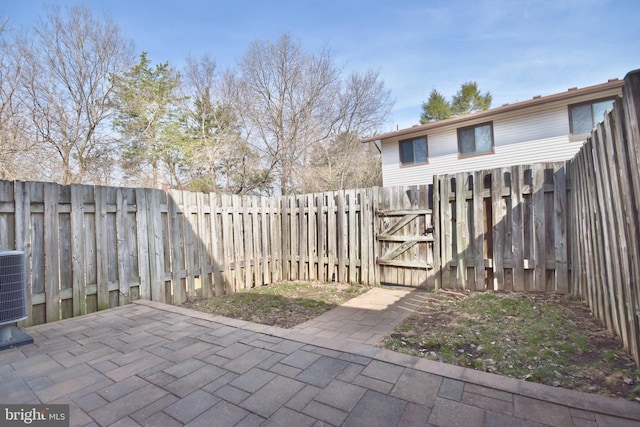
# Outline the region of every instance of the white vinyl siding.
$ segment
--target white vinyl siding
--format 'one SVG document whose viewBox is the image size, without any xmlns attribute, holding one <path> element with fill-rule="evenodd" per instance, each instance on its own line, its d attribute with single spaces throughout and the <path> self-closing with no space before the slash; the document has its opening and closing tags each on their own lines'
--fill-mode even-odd
<svg viewBox="0 0 640 427">
<path fill-rule="evenodd" d="M 493 117 L 494 153 L 489 155 L 458 158 L 457 128 L 488 122 L 486 116 L 477 123 L 470 121 L 462 126 L 444 126 L 430 131 L 427 135 L 429 143 L 429 164 L 406 168 L 400 168 L 398 140 L 383 141 L 382 151 L 383 186 L 427 184 L 432 183 L 433 174 L 452 173 L 540 162 L 550 162 L 566 160 L 574 156 L 582 145 L 581 141 L 570 141 L 569 126 L 568 102 L 553 105 L 545 105 L 532 108 L 507 112 Z"/>
<path fill-rule="evenodd" d="M 570 159 L 577 152 L 581 145 L 569 141 L 567 135 L 558 137 L 532 141 L 527 141 L 515 144 L 496 146 L 494 154 L 489 156 L 481 156 L 458 159 L 457 152 L 437 157 L 431 156 L 429 165 L 418 166 L 408 169 L 395 168 L 389 164 L 383 164 L 383 186 L 390 186 L 425 184 L 432 183 L 433 175 L 452 173 L 511 166 L 521 164 L 528 164 L 542 162 L 552 162 Z M 386 151 L 383 146 L 383 159 Z"/>
</svg>

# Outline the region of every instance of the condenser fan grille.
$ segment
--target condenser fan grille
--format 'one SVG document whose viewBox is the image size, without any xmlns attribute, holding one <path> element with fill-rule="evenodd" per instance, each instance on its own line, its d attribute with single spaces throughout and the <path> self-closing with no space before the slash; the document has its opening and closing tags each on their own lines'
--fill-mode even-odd
<svg viewBox="0 0 640 427">
<path fill-rule="evenodd" d="M 13 347 L 33 343 L 33 338 L 16 326 L 10 325 L 27 318 L 25 257 L 24 252 L 0 249 L 0 350 L 7 349 Z"/>
<path fill-rule="evenodd" d="M 19 321 L 25 319 L 27 315 L 25 300 L 25 276 L 24 253 L 16 251 L 8 251 L 0 250 L 0 325 Z"/>
</svg>

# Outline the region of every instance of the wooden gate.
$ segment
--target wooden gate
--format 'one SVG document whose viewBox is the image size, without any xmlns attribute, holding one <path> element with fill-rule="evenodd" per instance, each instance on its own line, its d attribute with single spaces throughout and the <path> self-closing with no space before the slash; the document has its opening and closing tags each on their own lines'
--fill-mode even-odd
<svg viewBox="0 0 640 427">
<path fill-rule="evenodd" d="M 414 187 L 402 187 L 384 188 L 379 196 L 376 211 L 376 224 L 377 264 L 380 271 L 380 284 L 433 288 L 435 275 L 433 269 L 433 253 L 434 243 L 432 221 L 432 212 L 429 208 L 429 186 L 416 186 Z"/>
</svg>

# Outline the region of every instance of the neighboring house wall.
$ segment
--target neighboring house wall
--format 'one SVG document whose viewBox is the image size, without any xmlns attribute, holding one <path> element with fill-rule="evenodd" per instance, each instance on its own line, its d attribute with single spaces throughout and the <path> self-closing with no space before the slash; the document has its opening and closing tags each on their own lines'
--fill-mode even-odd
<svg viewBox="0 0 640 427">
<path fill-rule="evenodd" d="M 433 122 L 426 125 L 378 136 L 382 157 L 383 186 L 431 184 L 433 175 L 541 162 L 552 162 L 570 159 L 580 148 L 587 136 L 581 139 L 571 138 L 569 120 L 569 105 L 621 95 L 622 81 L 598 85 L 599 90 L 581 89 L 501 107 L 439 122 Z M 457 129 L 487 122 L 493 122 L 494 153 L 459 158 Z M 401 140 L 427 135 L 428 163 L 423 165 L 401 166 L 399 144 Z"/>
</svg>

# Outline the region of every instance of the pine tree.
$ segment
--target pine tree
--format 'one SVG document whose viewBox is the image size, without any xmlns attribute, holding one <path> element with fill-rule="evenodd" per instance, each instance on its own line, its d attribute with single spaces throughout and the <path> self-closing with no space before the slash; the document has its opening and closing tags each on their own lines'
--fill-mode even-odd
<svg viewBox="0 0 640 427">
<path fill-rule="evenodd" d="M 170 174 L 174 171 L 176 139 L 180 138 L 177 104 L 181 99 L 177 92 L 180 82 L 180 75 L 166 62 L 152 67 L 151 62 L 147 57 L 147 52 L 140 54 L 140 62 L 122 76 L 115 78 L 115 107 L 118 112 L 114 125 L 121 135 L 122 163 L 123 169 L 132 175 L 140 175 L 143 180 L 151 167 L 151 184 L 156 188 L 160 185 L 161 166 L 165 166 Z"/>
<path fill-rule="evenodd" d="M 450 102 L 439 92 L 435 88 L 431 92 L 428 101 L 422 104 L 423 111 L 420 118 L 420 123 L 425 124 L 432 121 L 441 120 L 490 108 L 492 100 L 492 96 L 489 92 L 481 93 L 476 82 L 472 81 L 462 84 L 460 89 Z"/>
</svg>

